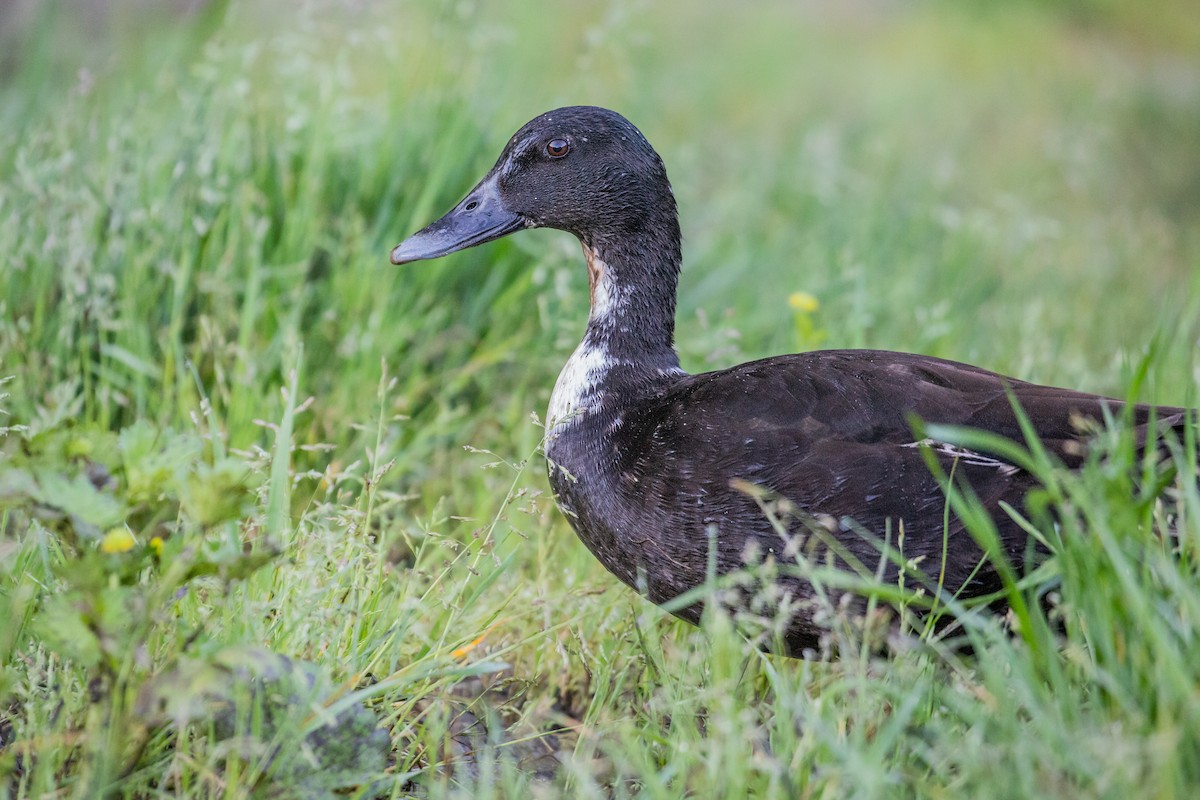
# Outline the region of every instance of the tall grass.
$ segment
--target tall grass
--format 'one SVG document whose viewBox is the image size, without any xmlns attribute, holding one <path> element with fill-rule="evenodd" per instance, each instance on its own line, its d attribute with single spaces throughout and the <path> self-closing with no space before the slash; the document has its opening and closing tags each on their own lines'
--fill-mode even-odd
<svg viewBox="0 0 1200 800">
<path fill-rule="evenodd" d="M 719 613 L 692 630 L 619 587 L 572 536 L 545 493 L 538 423 L 556 373 L 582 331 L 588 293 L 576 246 L 563 233 L 532 232 L 434 264 L 398 269 L 385 264 L 389 247 L 453 203 L 489 165 L 512 130 L 542 109 L 579 101 L 614 106 L 639 124 L 665 157 L 684 218 L 685 260 L 678 342 L 685 365 L 695 371 L 808 345 L 887 347 L 961 359 L 1030 379 L 1172 404 L 1196 404 L 1200 295 L 1200 84 L 1195 80 L 1200 29 L 1186 2 L 1143 13 L 1136 4 L 874 7 L 837 11 L 587 2 L 553 11 L 534 4 L 237 5 L 211 2 L 188 14 L 127 10 L 85 17 L 74 5 L 36 4 L 8 19 L 0 92 L 0 604 L 0 790 L 10 797 L 188 797 L 428 795 L 474 797 L 1188 796 L 1200 780 L 1197 546 L 1200 540 L 1195 441 L 1171 442 L 1174 474 L 1138 461 L 1121 433 L 1077 476 L 1044 464 L 1047 514 L 1030 522 L 1059 545 L 1050 567 L 1011 591 L 1030 611 L 1022 626 L 958 609 L 969 655 L 935 635 L 830 615 L 840 659 L 793 662 L 758 653 Z M 820 308 L 799 311 L 783 299 L 796 290 L 814 295 Z"/>
</svg>

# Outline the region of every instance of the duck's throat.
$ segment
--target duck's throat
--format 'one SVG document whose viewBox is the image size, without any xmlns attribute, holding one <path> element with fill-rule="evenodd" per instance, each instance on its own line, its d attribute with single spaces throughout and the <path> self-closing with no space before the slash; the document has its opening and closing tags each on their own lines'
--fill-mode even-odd
<svg viewBox="0 0 1200 800">
<path fill-rule="evenodd" d="M 631 262 L 627 253 L 585 245 L 583 249 L 588 271 L 591 303 L 588 326 L 583 339 L 561 372 L 552 393 L 548 414 L 548 428 L 551 433 L 558 432 L 598 409 L 608 395 L 614 392 L 635 394 L 653 383 L 682 373 L 673 345 L 675 298 L 678 266 L 676 249 L 673 262 L 665 264 Z"/>
</svg>

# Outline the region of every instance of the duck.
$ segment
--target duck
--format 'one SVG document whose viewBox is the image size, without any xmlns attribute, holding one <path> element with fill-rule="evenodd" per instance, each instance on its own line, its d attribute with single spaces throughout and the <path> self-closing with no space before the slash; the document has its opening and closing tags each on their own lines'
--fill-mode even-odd
<svg viewBox="0 0 1200 800">
<path fill-rule="evenodd" d="M 779 565 L 800 559 L 848 571 L 855 564 L 892 584 L 906 563 L 947 594 L 962 598 L 995 596 L 1003 586 L 995 553 L 986 553 L 963 520 L 949 511 L 946 475 L 969 488 L 994 521 L 1000 556 L 1028 570 L 1047 554 L 1044 544 L 1031 537 L 1015 513 L 1039 480 L 1012 456 L 919 436 L 913 422 L 977 429 L 1016 443 L 1026 442 L 1025 419 L 1044 448 L 1070 468 L 1082 465 L 1095 428 L 1111 415 L 1126 415 L 1144 443 L 1171 429 L 1179 436 L 1194 414 L 1185 408 L 1129 404 L 1119 399 L 1022 381 L 966 364 L 925 355 L 864 349 L 832 349 L 774 356 L 696 375 L 683 370 L 675 346 L 675 311 L 683 248 L 676 202 L 663 160 L 638 128 L 614 111 L 590 105 L 552 109 L 528 122 L 510 138 L 492 169 L 446 214 L 405 239 L 390 252 L 395 265 L 445 256 L 529 228 L 553 228 L 573 234 L 580 242 L 589 282 L 590 310 L 583 339 L 564 365 L 550 396 L 543 449 L 554 501 L 587 548 L 616 578 L 683 619 L 698 624 L 705 607 L 697 587 L 766 560 Z M 776 646 L 788 655 L 810 655 L 828 641 L 828 624 L 819 617 L 821 590 L 810 571 L 777 569 L 769 579 L 768 607 L 783 618 L 776 625 Z M 883 557 L 880 541 L 895 542 L 902 533 L 902 559 Z M 848 589 L 849 603 L 863 601 Z"/>
</svg>

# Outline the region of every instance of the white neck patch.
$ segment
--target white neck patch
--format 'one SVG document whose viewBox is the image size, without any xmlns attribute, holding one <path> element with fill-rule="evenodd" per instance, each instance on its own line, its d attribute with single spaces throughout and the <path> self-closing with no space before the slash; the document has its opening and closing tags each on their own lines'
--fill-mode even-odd
<svg viewBox="0 0 1200 800">
<path fill-rule="evenodd" d="M 600 257 L 598 253 L 586 245 L 582 245 L 588 272 L 590 295 L 590 321 L 598 321 L 616 312 L 622 311 L 628 303 L 628 287 L 619 287 L 614 285 L 610 267 Z"/>
<path fill-rule="evenodd" d="M 551 396 L 547 417 L 547 430 L 552 434 L 570 425 L 572 421 L 594 408 L 603 397 L 603 391 L 598 387 L 607 373 L 617 362 L 609 353 L 603 343 L 593 343 L 587 335 L 578 346 L 560 373 Z M 610 269 L 595 250 L 584 244 L 583 249 L 588 270 L 590 294 L 589 327 L 624 307 L 627 302 L 625 294 L 612 284 Z"/>
<path fill-rule="evenodd" d="M 576 349 L 560 373 L 551 396 L 547 417 L 547 429 L 550 434 L 557 433 L 594 408 L 603 397 L 603 391 L 598 386 L 615 362 L 603 346 L 594 346 L 586 339 Z"/>
</svg>

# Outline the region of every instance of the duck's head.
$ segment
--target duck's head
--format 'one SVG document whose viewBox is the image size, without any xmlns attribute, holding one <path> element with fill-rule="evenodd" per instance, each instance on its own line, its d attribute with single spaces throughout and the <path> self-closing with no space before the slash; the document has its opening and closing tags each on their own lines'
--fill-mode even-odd
<svg viewBox="0 0 1200 800">
<path fill-rule="evenodd" d="M 394 247 L 390 260 L 395 264 L 435 258 L 497 239 L 525 227 L 548 227 L 572 232 L 588 247 L 603 246 L 607 240 L 638 238 L 642 233 L 669 240 L 678 248 L 678 227 L 675 204 L 662 160 L 637 128 L 616 112 L 596 107 L 581 106 L 561 108 L 532 119 L 511 138 L 492 170 L 451 211 Z"/>
</svg>

